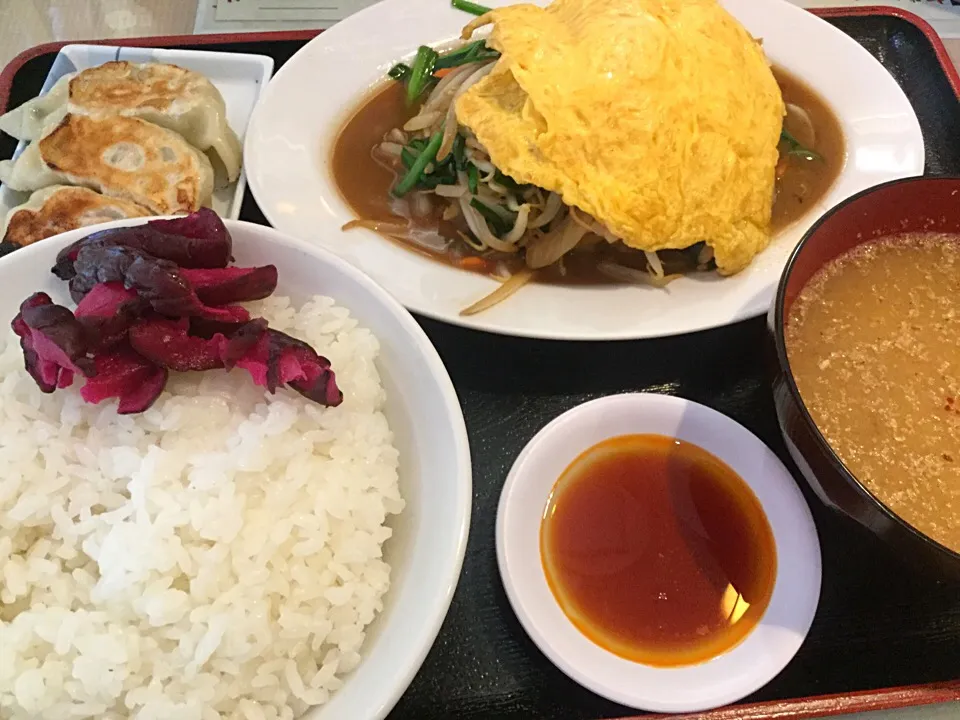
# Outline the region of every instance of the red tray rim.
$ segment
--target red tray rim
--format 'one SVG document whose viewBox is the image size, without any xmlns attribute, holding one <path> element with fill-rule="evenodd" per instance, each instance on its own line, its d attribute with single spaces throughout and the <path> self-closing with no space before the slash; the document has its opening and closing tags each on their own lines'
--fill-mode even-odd
<svg viewBox="0 0 960 720">
<path fill-rule="evenodd" d="M 807 720 L 850 713 L 892 709 L 960 701 L 960 680 L 946 682 L 914 685 L 728 706 L 705 712 L 676 715 L 651 715 L 624 717 L 619 720 Z M 139 47 L 163 47 L 173 45 L 203 45 L 245 42 L 287 41 L 310 40 L 323 30 L 298 30 L 294 31 L 158 36 L 85 41 L 52 42 L 35 46 L 20 53 L 0 72 L 0 111 L 5 110 L 14 77 L 27 61 L 42 55 L 58 51 L 68 44 L 91 44 Z M 811 9 L 819 17 L 840 17 L 882 15 L 897 17 L 916 26 L 931 44 L 956 96 L 960 99 L 960 73 L 950 57 L 940 37 L 927 21 L 915 14 L 897 7 L 881 6 L 864 6 L 853 8 L 840 7 Z"/>
</svg>

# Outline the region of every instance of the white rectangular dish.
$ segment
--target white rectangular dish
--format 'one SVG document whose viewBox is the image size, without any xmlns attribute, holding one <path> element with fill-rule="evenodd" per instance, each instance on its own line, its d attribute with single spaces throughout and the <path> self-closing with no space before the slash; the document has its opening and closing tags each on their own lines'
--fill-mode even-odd
<svg viewBox="0 0 960 720">
<path fill-rule="evenodd" d="M 125 47 L 71 44 L 63 47 L 58 54 L 46 78 L 41 93 L 45 94 L 64 75 L 118 60 L 138 63 L 149 62 L 169 63 L 204 74 L 221 93 L 226 104 L 228 122 L 242 142 L 254 107 L 273 71 L 274 62 L 271 57 L 263 55 L 138 47 Z M 246 174 L 243 168 L 237 181 L 215 189 L 211 207 L 224 218 L 238 219 L 246 186 Z M 0 219 L 11 208 L 27 201 L 29 193 L 16 192 L 0 185 Z M 13 156 L 18 156 L 26 146 L 27 142 L 20 142 Z"/>
</svg>

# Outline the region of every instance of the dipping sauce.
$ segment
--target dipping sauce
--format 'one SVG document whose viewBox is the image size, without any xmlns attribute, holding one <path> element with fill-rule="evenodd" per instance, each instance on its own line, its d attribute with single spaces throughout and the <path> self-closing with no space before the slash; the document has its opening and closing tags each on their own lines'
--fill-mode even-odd
<svg viewBox="0 0 960 720">
<path fill-rule="evenodd" d="M 546 576 L 557 602 L 574 625 L 596 644 L 628 660 L 656 666 L 678 666 L 704 662 L 736 646 L 757 625 L 769 603 L 776 578 L 777 562 L 774 538 L 761 504 L 747 484 L 724 462 L 698 446 L 660 435 L 626 435 L 605 440 L 582 453 L 559 478 L 545 508 L 540 535 L 541 556 Z"/>
<path fill-rule="evenodd" d="M 876 497 L 913 527 L 950 549 L 960 553 L 960 235 L 913 233 L 886 237 L 862 244 L 827 264 L 805 286 L 789 310 L 785 337 L 790 365 L 804 403 L 817 427 L 851 473 Z"/>
</svg>

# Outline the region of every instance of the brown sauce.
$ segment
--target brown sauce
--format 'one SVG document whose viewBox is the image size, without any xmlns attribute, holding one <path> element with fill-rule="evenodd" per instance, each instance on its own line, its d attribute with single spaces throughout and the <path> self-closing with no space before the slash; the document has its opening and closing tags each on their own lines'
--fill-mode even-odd
<svg viewBox="0 0 960 720">
<path fill-rule="evenodd" d="M 700 447 L 660 435 L 628 435 L 609 439 L 587 450 L 570 465 L 556 483 L 544 513 L 540 534 L 542 562 L 551 590 L 566 615 L 591 641 L 626 659 L 654 666 L 680 666 L 706 661 L 734 647 L 745 638 L 761 619 L 772 594 L 778 568 L 774 538 L 760 502 L 742 479 L 723 462 Z"/>
<path fill-rule="evenodd" d="M 956 552 L 960 552 L 960 235 L 913 233 L 868 242 L 831 261 L 807 283 L 790 309 L 786 330 L 786 342 L 791 369 L 804 403 L 822 434 L 852 474 L 883 503 L 915 528 Z"/>
<path fill-rule="evenodd" d="M 392 81 L 377 88 L 366 98 L 340 131 L 334 145 L 331 161 L 333 178 L 342 197 L 360 219 L 395 223 L 400 217 L 413 223 L 417 243 L 391 238 L 409 249 L 454 266 L 486 274 L 503 270 L 514 272 L 522 267 L 522 260 L 515 255 L 495 254 L 481 257 L 461 242 L 450 242 L 467 227 L 441 220 L 440 209 L 425 218 L 412 219 L 403 207 L 406 202 L 394 199 L 390 192 L 396 181 L 396 173 L 376 160 L 371 151 L 393 127 L 401 127 L 417 110 L 406 107 L 404 85 Z M 785 102 L 797 105 L 806 111 L 816 131 L 816 140 L 812 143 L 805 128 L 792 126 L 787 118 L 786 126 L 799 140 L 819 153 L 824 160 L 809 160 L 790 155 L 782 157 L 782 176 L 777 183 L 777 194 L 773 209 L 772 231 L 783 228 L 803 216 L 829 189 L 843 164 L 845 155 L 843 135 L 836 117 L 822 99 L 802 82 L 782 70 L 774 69 Z M 606 246 L 601 251 L 572 252 L 565 257 L 562 269 L 555 265 L 538 274 L 539 281 L 573 284 L 606 284 L 614 281 L 596 270 L 598 260 L 607 259 L 629 267 L 645 268 L 644 255 L 618 245 Z M 662 257 L 666 273 L 672 273 L 671 259 L 686 265 L 679 251 L 667 251 Z"/>
</svg>

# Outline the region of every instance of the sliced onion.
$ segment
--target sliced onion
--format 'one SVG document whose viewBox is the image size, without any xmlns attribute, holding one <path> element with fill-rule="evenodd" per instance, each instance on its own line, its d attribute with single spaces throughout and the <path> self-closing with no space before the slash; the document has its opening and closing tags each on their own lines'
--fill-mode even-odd
<svg viewBox="0 0 960 720">
<path fill-rule="evenodd" d="M 469 63 L 453 70 L 441 79 L 437 85 L 430 94 L 423 106 L 422 110 L 426 110 L 430 111 L 444 108 L 447 103 L 469 74 L 477 67 L 477 63 Z"/>
<path fill-rule="evenodd" d="M 609 243 L 613 244 L 621 241 L 621 238 L 618 237 L 605 226 L 598 222 L 594 222 L 594 226 L 593 231 Z"/>
<path fill-rule="evenodd" d="M 530 204 L 532 207 L 541 211 L 545 208 L 546 203 L 543 191 L 539 188 L 535 186 L 529 186 L 524 190 L 522 199 Z"/>
<path fill-rule="evenodd" d="M 466 137 L 466 147 L 487 154 L 486 150 L 476 137 L 472 133 Z"/>
<path fill-rule="evenodd" d="M 562 197 L 556 193 L 550 193 L 547 199 L 543 211 L 530 224 L 530 228 L 539 228 L 544 226 L 553 220 L 557 215 L 563 206 Z"/>
<path fill-rule="evenodd" d="M 503 199 L 486 190 L 486 187 L 481 187 L 476 195 L 472 196 L 476 198 L 485 205 L 493 212 L 497 214 L 504 221 L 512 222 L 514 218 L 511 212 L 500 204 Z"/>
<path fill-rule="evenodd" d="M 579 211 L 573 206 L 569 206 L 568 209 L 570 218 L 579 225 L 589 232 L 593 232 L 594 230 L 592 219 L 586 220 L 579 216 Z"/>
<path fill-rule="evenodd" d="M 416 116 L 412 118 L 403 125 L 403 130 L 409 132 L 413 132 L 429 128 L 435 125 L 443 117 L 443 113 L 438 111 L 434 112 L 421 112 Z"/>
<path fill-rule="evenodd" d="M 625 282 L 633 284 L 641 284 L 652 285 L 656 287 L 663 287 L 673 280 L 679 278 L 681 274 L 673 274 L 668 276 L 658 277 L 648 272 L 626 266 L 610 261 L 599 261 L 596 266 L 598 271 L 619 282 Z"/>
<path fill-rule="evenodd" d="M 656 252 L 648 251 L 644 251 L 644 253 L 652 274 L 658 278 L 664 278 L 664 272 L 662 264 Z"/>
<path fill-rule="evenodd" d="M 550 232 L 530 240 L 526 247 L 525 260 L 528 267 L 536 269 L 551 265 L 576 246 L 588 230 L 568 218 L 565 222 Z"/>
<path fill-rule="evenodd" d="M 517 212 L 517 217 L 512 228 L 509 233 L 503 237 L 503 241 L 515 245 L 522 237 L 526 231 L 528 218 L 530 210 L 530 206 L 525 204 L 520 206 Z"/>
<path fill-rule="evenodd" d="M 455 101 L 451 101 L 446 114 L 443 124 L 444 129 L 441 144 L 437 156 L 437 161 L 441 162 L 446 159 L 452 149 L 453 143 L 457 134 L 458 126 L 456 119 L 455 108 Z"/>
<path fill-rule="evenodd" d="M 478 240 L 485 245 L 501 252 L 514 253 L 518 251 L 517 246 L 505 243 L 494 235 L 490 230 L 485 220 L 479 212 L 470 205 L 470 197 L 465 194 L 459 198 L 460 208 L 470 229 Z"/>
<path fill-rule="evenodd" d="M 410 204 L 411 213 L 416 217 L 426 217 L 432 212 L 432 203 L 428 194 L 423 192 L 412 193 Z"/>
<path fill-rule="evenodd" d="M 482 65 L 466 78 L 454 94 L 450 102 L 444 122 L 444 135 L 437 156 L 438 162 L 442 162 L 450 153 L 458 128 L 455 109 L 457 100 L 469 89 L 491 72 L 495 63 L 491 61 Z"/>
<path fill-rule="evenodd" d="M 388 132 L 385 138 L 386 141 L 397 143 L 401 145 L 406 145 L 408 140 L 407 135 L 403 131 L 398 128 L 394 128 Z"/>
<path fill-rule="evenodd" d="M 404 146 L 398 143 L 386 141 L 379 144 L 378 150 L 385 155 L 393 157 L 400 157 Z"/>
<path fill-rule="evenodd" d="M 488 12 L 474 19 L 463 28 L 461 35 L 461 39 L 465 40 L 469 39 L 476 30 L 493 22 L 492 14 Z"/>
<path fill-rule="evenodd" d="M 450 221 L 456 218 L 460 213 L 460 209 L 458 203 L 452 202 L 447 204 L 443 211 L 442 215 L 442 219 L 446 221 Z"/>
<path fill-rule="evenodd" d="M 816 146 L 816 131 L 815 126 L 810 116 L 807 111 L 798 105 L 791 103 L 786 103 L 786 116 L 784 119 L 784 124 L 800 142 L 810 149 Z"/>
<path fill-rule="evenodd" d="M 434 192 L 441 197 L 454 198 L 458 198 L 467 192 L 468 188 L 459 184 L 455 185 L 449 185 L 441 184 L 434 187 Z"/>
<path fill-rule="evenodd" d="M 508 298 L 533 279 L 535 272 L 529 269 L 522 269 L 500 285 L 492 292 L 460 312 L 460 316 L 467 316 L 479 313 L 492 307 Z"/>
<path fill-rule="evenodd" d="M 699 252 L 697 262 L 698 266 L 707 266 L 714 258 L 714 249 L 709 245 L 705 245 Z"/>
<path fill-rule="evenodd" d="M 479 253 L 489 249 L 472 238 L 467 234 L 461 231 L 457 230 L 457 234 L 464 243 Z"/>
<path fill-rule="evenodd" d="M 492 179 L 486 179 L 485 183 L 490 190 L 497 194 L 501 196 L 506 196 L 509 192 L 506 187 L 496 182 Z"/>
<path fill-rule="evenodd" d="M 496 169 L 491 162 L 483 160 L 478 159 L 474 159 L 472 162 L 480 171 L 486 173 L 487 177 L 491 177 L 495 175 Z"/>
</svg>

